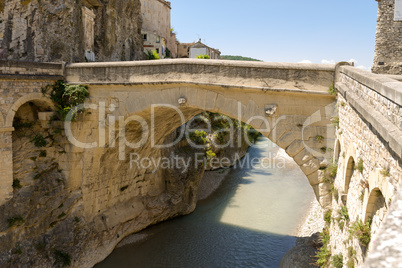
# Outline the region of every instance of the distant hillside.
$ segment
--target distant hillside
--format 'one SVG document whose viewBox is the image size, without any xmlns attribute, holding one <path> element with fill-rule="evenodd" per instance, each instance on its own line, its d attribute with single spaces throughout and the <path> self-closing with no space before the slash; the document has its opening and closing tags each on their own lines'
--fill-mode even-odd
<svg viewBox="0 0 402 268">
<path fill-rule="evenodd" d="M 227 55 L 220 55 L 221 59 L 228 60 L 233 60 L 250 61 L 262 61 L 260 60 L 248 57 L 237 56 Z"/>
</svg>

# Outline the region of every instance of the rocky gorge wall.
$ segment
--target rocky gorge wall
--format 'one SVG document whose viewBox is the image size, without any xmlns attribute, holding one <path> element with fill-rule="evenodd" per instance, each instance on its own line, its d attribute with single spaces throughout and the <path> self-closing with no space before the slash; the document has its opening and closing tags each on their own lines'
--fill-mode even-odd
<svg viewBox="0 0 402 268">
<path fill-rule="evenodd" d="M 63 122 L 53 117 L 52 108 L 42 101 L 38 95 L 17 107 L 13 118 L 12 145 L 12 156 L 13 176 L 11 197 L 0 208 L 0 213 L 3 219 L 0 224 L 0 263 L 2 267 L 18 267 L 24 265 L 40 267 L 49 267 L 69 265 L 76 267 L 91 267 L 109 254 L 121 239 L 152 224 L 180 215 L 188 214 L 194 210 L 197 199 L 197 190 L 206 167 L 203 161 L 196 163 L 195 152 L 205 157 L 205 149 L 194 150 L 184 139 L 174 147 L 163 149 L 156 149 L 146 146 L 136 152 L 151 159 L 162 157 L 166 159 L 181 158 L 189 162 L 188 168 L 173 166 L 163 169 L 155 167 L 130 167 L 129 161 L 119 161 L 118 148 L 84 150 L 73 146 L 67 139 Z M 92 130 L 97 128 L 99 113 L 90 109 L 78 116 L 72 125 L 72 130 L 78 139 L 88 141 L 98 135 Z M 3 90 L 7 87 L 20 83 L 33 94 L 42 94 L 42 89 L 50 82 L 20 81 L 9 84 L 3 84 Z M 224 153 L 211 147 L 211 152 L 230 158 L 235 151 L 244 156 L 248 145 L 243 142 L 240 148 Z M 177 138 L 178 130 L 173 129 L 162 143 L 169 143 Z M 125 133 L 129 139 L 139 137 L 134 125 Z M 200 136 L 206 140 L 201 143 L 208 143 L 217 138 L 211 133 Z M 75 173 L 83 174 L 87 179 L 83 181 L 74 181 Z M 201 127 L 195 122 L 192 126 L 196 129 Z M 222 142 L 228 138 L 224 134 Z M 96 185 L 99 190 L 93 190 Z"/>
<path fill-rule="evenodd" d="M 30 0 L 25 1 L 15 0 L 2 0 L 0 4 L 0 59 L 48 62 L 84 62 L 88 56 L 87 50 L 94 53 L 96 61 L 138 60 L 143 58 L 140 15 L 141 5 L 139 0 L 122 1 L 105 1 L 91 0 L 70 1 Z"/>
</svg>

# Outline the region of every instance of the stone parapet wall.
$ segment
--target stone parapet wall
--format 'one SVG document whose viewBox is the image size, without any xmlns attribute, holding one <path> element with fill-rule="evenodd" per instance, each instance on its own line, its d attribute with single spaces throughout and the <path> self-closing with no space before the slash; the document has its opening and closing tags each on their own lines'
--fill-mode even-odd
<svg viewBox="0 0 402 268">
<path fill-rule="evenodd" d="M 14 75 L 13 78 L 17 77 L 18 75 L 45 76 L 58 76 L 61 80 L 63 76 L 63 69 L 64 65 L 60 63 L 39 63 L 35 62 L 13 61 L 0 61 L 0 75 Z"/>
<path fill-rule="evenodd" d="M 327 94 L 328 89 L 333 82 L 335 70 L 335 65 L 327 64 L 268 63 L 215 60 L 189 59 L 178 59 L 174 60 L 123 62 L 93 63 L 82 63 L 68 64 L 66 67 L 66 80 L 70 83 L 103 84 L 133 84 L 148 83 L 152 84 L 159 83 L 176 83 L 209 84 L 228 86 L 242 86 L 263 88 L 277 90 L 288 90 L 304 92 L 311 91 L 318 91 Z"/>
<path fill-rule="evenodd" d="M 382 236 L 381 226 L 392 202 L 402 178 L 401 150 L 402 146 L 402 128 L 401 124 L 402 114 L 402 97 L 401 83 L 388 77 L 377 75 L 351 67 L 341 66 L 337 75 L 336 88 L 339 92 L 337 106 L 339 121 L 337 128 L 337 141 L 335 146 L 334 159 L 337 164 L 337 175 L 333 185 L 333 194 L 331 220 L 328 226 L 331 239 L 328 247 L 332 255 L 342 254 L 344 264 L 349 263 L 354 263 L 355 267 L 362 267 L 367 256 L 371 256 L 378 237 Z M 368 247 L 363 246 L 356 235 L 351 235 L 352 225 L 360 221 L 364 223 L 371 222 L 371 241 Z M 347 209 L 348 219 L 343 218 L 341 210 L 344 205 Z"/>
</svg>

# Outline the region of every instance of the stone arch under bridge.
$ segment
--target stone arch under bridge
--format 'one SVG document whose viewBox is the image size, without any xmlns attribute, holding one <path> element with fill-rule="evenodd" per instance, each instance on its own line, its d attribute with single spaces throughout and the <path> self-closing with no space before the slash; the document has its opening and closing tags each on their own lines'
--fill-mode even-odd
<svg viewBox="0 0 402 268">
<path fill-rule="evenodd" d="M 54 111 L 54 105 L 52 101 L 41 93 L 29 93 L 17 99 L 11 106 L 6 113 L 6 117 L 5 121 L 0 113 L 0 146 L 2 149 L 0 153 L 0 204 L 12 197 L 13 189 L 12 187 L 13 183 L 13 163 L 12 140 L 12 130 L 14 132 L 13 121 L 18 110 L 21 106 L 27 103 L 31 102 L 37 104 L 44 111 Z"/>
<path fill-rule="evenodd" d="M 320 168 L 328 165 L 331 157 L 334 140 L 334 127 L 330 121 L 334 114 L 334 97 L 320 92 L 312 92 L 308 93 L 292 90 L 272 91 L 241 87 L 228 87 L 213 85 L 199 85 L 184 83 L 170 84 L 111 85 L 90 85 L 91 103 L 98 112 L 100 107 L 106 111 L 105 116 L 106 122 L 105 133 L 110 133 L 110 124 L 106 118 L 113 114 L 114 120 L 127 120 L 131 118 L 143 120 L 144 124 L 155 129 L 154 140 L 156 144 L 161 144 L 167 136 L 194 116 L 204 111 L 217 112 L 249 124 L 286 151 L 296 162 L 307 177 L 310 184 L 313 188 L 317 198 L 323 206 L 328 206 L 331 200 L 330 185 L 323 181 L 324 173 Z M 139 151 L 145 156 L 149 154 L 146 148 L 152 147 L 150 137 Z M 88 137 L 84 132 L 77 130 L 74 134 L 81 143 L 80 137 Z M 101 138 L 106 144 L 98 144 L 106 147 L 110 146 L 107 135 Z M 124 150 L 122 160 L 127 161 L 130 150 Z M 77 182 L 82 181 L 82 176 L 72 179 Z M 93 114 L 94 118 L 100 117 L 98 113 Z M 104 135 L 99 135 L 93 142 Z M 140 130 L 136 135 L 141 135 Z"/>
<path fill-rule="evenodd" d="M 70 189 L 82 189 L 88 214 L 93 215 L 112 206 L 116 197 L 119 202 L 124 202 L 130 198 L 111 187 L 118 189 L 124 188 L 109 182 L 102 183 L 102 173 L 98 169 L 107 174 L 111 175 L 125 168 L 124 164 L 116 163 L 113 168 L 104 167 L 103 163 L 116 161 L 111 159 L 114 150 L 107 141 L 113 131 L 112 124 L 118 125 L 120 117 L 124 120 L 134 115 L 142 117 L 155 131 L 155 139 L 157 143 L 163 141 L 168 134 L 195 115 L 203 111 L 218 112 L 248 123 L 282 148 L 295 160 L 309 180 L 320 203 L 324 206 L 328 206 L 331 200 L 329 183 L 324 182 L 324 171 L 319 169 L 329 164 L 334 141 L 334 128 L 329 121 L 334 114 L 335 97 L 326 93 L 334 78 L 334 66 L 309 64 L 233 63 L 222 61 L 167 60 L 159 62 L 134 62 L 71 64 L 65 67 L 64 79 L 71 84 L 89 84 L 90 98 L 87 103 L 94 105 L 93 111 L 84 115 L 82 119 L 72 124 L 72 133 L 81 143 L 97 145 L 84 148 L 72 144 L 66 145 L 65 173 Z M 39 101 L 51 109 L 50 100 L 45 98 L 39 93 L 31 93 L 16 99 L 6 115 L 5 126 L 11 127 L 15 113 L 19 106 L 31 100 Z M 154 112 L 156 124 L 151 125 L 151 113 L 153 106 L 162 104 L 177 108 L 183 113 L 184 121 L 170 108 L 157 107 Z M 103 108 L 108 116 L 115 115 L 116 123 L 100 120 L 99 114 Z M 138 152 L 146 156 L 152 144 L 148 141 Z M 129 180 L 130 174 L 135 177 L 140 175 L 128 172 L 122 175 L 122 184 Z M 1 174 L 12 174 L 12 165 L 1 165 L 9 170 Z M 2 182 L 12 185 L 12 175 Z M 146 177 L 152 176 L 144 172 L 141 176 L 147 181 Z M 161 189 L 156 187 L 154 193 L 160 193 Z M 104 202 L 96 201 L 95 200 L 108 199 Z"/>
</svg>

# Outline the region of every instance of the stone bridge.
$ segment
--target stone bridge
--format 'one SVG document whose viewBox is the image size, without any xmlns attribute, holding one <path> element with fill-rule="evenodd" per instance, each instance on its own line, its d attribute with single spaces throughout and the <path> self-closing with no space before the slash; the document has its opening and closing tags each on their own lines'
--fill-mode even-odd
<svg viewBox="0 0 402 268">
<path fill-rule="evenodd" d="M 14 116 L 27 104 L 37 107 L 37 117 L 45 128 L 50 128 L 48 121 L 54 106 L 48 97 L 42 94 L 41 88 L 62 78 L 71 84 L 84 84 L 89 86 L 90 97 L 86 103 L 86 110 L 76 121 L 63 126 L 69 141 L 63 144 L 64 154 L 59 156 L 59 166 L 67 182 L 66 188 L 82 198 L 80 215 L 93 224 L 97 233 L 114 230 L 118 235 L 107 245 L 103 245 L 104 252 L 109 252 L 124 236 L 161 220 L 192 211 L 197 189 L 186 197 L 164 194 L 169 187 L 161 170 L 130 169 L 130 154 L 135 153 L 145 157 L 161 155 L 161 147 L 169 134 L 202 111 L 218 112 L 249 124 L 282 148 L 294 159 L 306 176 L 322 206 L 336 208 L 344 204 L 348 207 L 351 219 L 374 220 L 373 234 L 377 233 L 401 180 L 402 134 L 402 88 L 399 76 L 388 77 L 369 73 L 344 64 L 332 65 L 236 62 L 213 60 L 165 60 L 157 61 L 100 63 L 48 64 L 13 62 L 0 62 L 0 193 L 0 204 L 7 203 L 13 196 L 13 156 L 16 152 L 13 146 Z M 183 204 L 184 207 L 167 212 L 156 204 Z M 80 259 L 86 263 L 93 264 L 105 257 L 88 255 Z M 328 169 L 330 165 L 337 167 L 337 177 L 331 182 Z M 338 97 L 327 92 L 333 87 L 338 93 Z M 335 229 L 339 236 L 346 235 Z"/>
<path fill-rule="evenodd" d="M 63 66 L 51 64 L 19 69 L 20 63 L 14 63 L 3 69 L 3 98 L 0 123 L 2 134 L 6 141 L 1 159 L 7 162 L 2 165 L 1 185 L 3 201 L 12 196 L 12 152 L 11 137 L 14 116 L 20 106 L 28 102 L 38 102 L 44 113 L 51 110 L 52 103 L 39 92 L 47 80 L 60 79 L 61 74 L 68 83 L 89 85 L 90 97 L 88 103 L 103 109 L 108 115 L 113 114 L 116 119 L 122 116 L 125 120 L 131 116 L 138 115 L 151 125 L 151 114 L 155 128 L 154 138 L 158 144 L 168 135 L 195 115 L 203 111 L 218 112 L 247 123 L 252 126 L 281 147 L 298 163 L 308 179 L 321 203 L 327 206 L 330 201 L 329 189 L 319 171 L 320 166 L 326 166 L 331 157 L 330 153 L 322 153 L 324 147 L 330 151 L 334 143 L 334 129 L 330 120 L 334 116 L 335 97 L 327 93 L 334 80 L 335 65 L 260 63 L 236 63 L 225 61 L 187 60 L 167 60 L 150 62 L 80 63 Z M 105 125 L 105 120 L 100 119 L 92 125 L 94 118 L 99 118 L 99 109 L 95 108 L 91 116 L 87 116 L 83 121 L 88 121 L 86 127 L 77 127 L 74 136 L 86 138 L 81 143 L 97 142 L 97 149 L 110 147 L 108 134 L 111 130 L 110 125 L 99 130 L 97 123 Z M 85 168 L 85 163 L 73 163 L 70 167 L 65 166 L 65 172 L 69 174 L 69 184 L 73 189 L 87 184 L 85 176 L 78 175 L 77 167 Z M 118 157 L 124 160 L 128 155 L 127 151 Z M 85 129 L 97 130 L 90 134 L 85 133 Z M 150 146 L 150 139 L 144 145 L 144 149 Z M 90 195 L 94 195 L 101 189 L 94 189 Z M 185 100 L 185 104 L 179 104 L 179 99 Z M 55 72 L 50 72 L 47 68 L 55 68 Z M 13 75 L 13 71 L 15 76 L 9 79 L 5 75 Z M 181 118 L 174 108 L 180 110 Z M 91 196 L 92 201 L 100 196 Z M 45 78 L 40 72 L 49 74 Z M 27 88 L 19 89 L 16 84 Z M 95 148 L 85 149 L 93 152 Z M 103 179 L 94 178 L 94 182 Z"/>
</svg>

